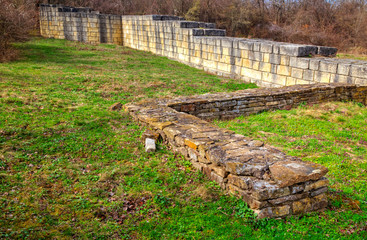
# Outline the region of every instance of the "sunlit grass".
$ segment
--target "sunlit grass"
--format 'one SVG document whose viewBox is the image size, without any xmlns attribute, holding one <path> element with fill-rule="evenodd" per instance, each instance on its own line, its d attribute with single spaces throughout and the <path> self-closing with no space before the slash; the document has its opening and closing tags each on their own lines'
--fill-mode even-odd
<svg viewBox="0 0 367 240">
<path fill-rule="evenodd" d="M 16 45 L 23 53 L 23 57 L 15 62 L 0 64 L 0 238 L 29 238 L 33 239 L 56 238 L 111 239 L 273 239 L 364 238 L 366 225 L 365 180 L 365 142 L 359 142 L 358 138 L 365 138 L 365 109 L 354 104 L 338 105 L 331 113 L 329 108 L 320 109 L 317 116 L 308 109 L 299 109 L 288 112 L 266 113 L 246 118 L 241 118 L 220 126 L 231 128 L 238 121 L 240 132 L 255 138 L 263 138 L 261 131 L 265 132 L 265 141 L 282 148 L 286 151 L 311 161 L 318 161 L 329 167 L 332 184 L 331 204 L 324 213 L 313 213 L 306 217 L 296 217 L 283 220 L 253 220 L 253 214 L 241 200 L 227 195 L 215 184 L 193 169 L 190 162 L 174 154 L 161 143 L 156 153 L 145 153 L 140 136 L 145 129 L 133 122 L 127 113 L 107 110 L 112 104 L 118 102 L 125 103 L 147 98 L 166 97 L 238 90 L 256 86 L 229 79 L 223 79 L 173 61 L 147 53 L 118 46 L 106 45 L 95 46 L 59 40 L 35 39 L 29 42 Z M 290 119 L 294 114 L 298 123 L 311 121 L 306 114 L 311 114 L 315 118 L 331 122 L 318 129 L 319 121 L 307 127 L 307 137 L 315 130 L 321 138 L 304 138 L 298 128 L 280 129 L 276 125 L 292 126 Z M 346 153 L 352 154 L 342 164 L 340 158 Z M 342 171 L 338 171 L 340 166 L 346 166 Z M 324 152 L 333 151 L 330 156 Z"/>
</svg>

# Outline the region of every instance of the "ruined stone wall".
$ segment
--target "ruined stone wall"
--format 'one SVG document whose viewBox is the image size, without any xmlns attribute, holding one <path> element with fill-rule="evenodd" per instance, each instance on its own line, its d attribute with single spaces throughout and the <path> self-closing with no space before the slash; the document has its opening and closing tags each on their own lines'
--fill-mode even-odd
<svg viewBox="0 0 367 240">
<path fill-rule="evenodd" d="M 77 8 L 65 7 L 58 5 L 46 5 L 42 4 L 40 7 L 40 31 L 42 36 L 50 38 L 63 39 L 85 42 L 96 44 L 101 43 L 106 43 L 123 45 L 121 16 L 102 14 L 100 14 L 88 8 Z"/>
<path fill-rule="evenodd" d="M 255 83 L 260 86 L 271 87 L 277 87 L 302 84 L 321 83 L 349 83 L 367 85 L 367 62 L 355 60 L 346 60 L 323 57 L 309 57 L 314 55 L 323 56 L 334 56 L 338 49 L 327 47 L 292 44 L 256 39 L 249 39 L 226 37 L 226 30 L 216 29 L 214 23 L 190 22 L 178 17 L 157 15 L 137 16 L 119 16 L 99 14 L 87 8 L 73 8 L 56 5 L 41 5 L 40 11 L 41 36 L 95 43 L 112 43 L 119 44 L 136 49 L 152 52 L 218 75 L 234 78 Z"/>
<path fill-rule="evenodd" d="M 302 84 L 343 82 L 367 85 L 367 62 L 355 60 L 346 60 L 323 57 L 309 57 L 315 55 L 334 56 L 338 49 L 326 47 L 292 44 L 256 39 L 249 39 L 225 37 L 225 30 L 215 29 L 215 25 L 197 22 L 190 22 L 167 16 L 122 16 L 123 24 L 124 45 L 133 48 L 152 52 L 159 55 L 165 56 L 218 75 L 235 78 L 250 82 L 254 82 L 260 86 L 271 87 L 276 87 Z"/>
<path fill-rule="evenodd" d="M 354 101 L 367 104 L 367 87 L 358 87 L 354 85 L 336 84 L 319 84 L 267 89 L 250 89 L 225 94 L 221 93 L 171 99 L 154 99 L 125 105 L 126 110 L 138 121 L 159 134 L 170 146 L 175 151 L 180 153 L 187 159 L 191 161 L 192 165 L 229 192 L 242 198 L 257 213 L 259 218 L 270 217 L 282 217 L 301 214 L 322 209 L 327 206 L 327 199 L 326 194 L 329 181 L 324 177 L 328 170 L 321 165 L 310 162 L 305 162 L 296 157 L 289 156 L 271 146 L 224 129 L 219 128 L 204 120 L 216 118 L 230 118 L 242 113 L 255 113 L 260 111 L 289 108 L 297 106 L 300 102 L 311 103 L 321 103 L 327 101 Z M 202 116 L 202 110 L 207 114 Z M 219 113 L 214 116 L 210 113 Z"/>
</svg>

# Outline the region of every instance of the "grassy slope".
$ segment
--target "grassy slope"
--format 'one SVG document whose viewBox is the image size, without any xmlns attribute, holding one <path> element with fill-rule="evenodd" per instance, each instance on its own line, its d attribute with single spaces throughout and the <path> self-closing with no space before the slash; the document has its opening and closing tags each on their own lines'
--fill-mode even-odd
<svg viewBox="0 0 367 240">
<path fill-rule="evenodd" d="M 189 162 L 173 154 L 164 146 L 154 154 L 145 153 L 139 137 L 144 129 L 134 123 L 126 113 L 108 111 L 108 107 L 116 102 L 124 103 L 150 97 L 198 94 L 209 92 L 231 91 L 255 86 L 219 78 L 167 59 L 142 52 L 120 47 L 105 45 L 96 47 L 67 41 L 37 39 L 18 46 L 26 54 L 22 60 L 0 65 L 0 238 L 92 238 L 175 239 L 180 238 L 197 239 L 270 238 L 281 239 L 288 238 L 311 239 L 329 237 L 367 237 L 362 231 L 367 220 L 365 202 L 354 208 L 345 201 L 345 196 L 353 200 L 364 200 L 365 186 L 360 194 L 348 193 L 335 193 L 329 210 L 321 214 L 314 213 L 306 217 L 296 217 L 283 220 L 253 221 L 252 214 L 241 201 L 226 195 L 200 173 L 193 170 Z M 366 176 L 347 175 L 347 179 L 354 182 Z M 365 145 L 356 152 L 365 161 Z M 355 131 L 362 131 L 364 126 L 356 126 Z M 269 127 L 269 132 L 278 130 L 274 127 Z M 365 175 L 366 166 L 361 164 L 362 169 Z M 257 124 L 262 125 L 264 120 L 260 119 Z M 335 189 L 346 190 L 348 186 Z M 269 116 L 262 114 L 259 118 Z"/>
</svg>

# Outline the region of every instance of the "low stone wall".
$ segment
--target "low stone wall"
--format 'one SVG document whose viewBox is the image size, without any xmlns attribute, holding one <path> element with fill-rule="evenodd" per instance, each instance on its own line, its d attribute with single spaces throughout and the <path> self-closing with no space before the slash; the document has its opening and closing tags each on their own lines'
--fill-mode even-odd
<svg viewBox="0 0 367 240">
<path fill-rule="evenodd" d="M 284 43 L 258 39 L 250 39 L 225 37 L 227 31 L 215 28 L 215 24 L 209 23 L 186 21 L 182 18 L 173 16 L 149 15 L 145 16 L 120 16 L 99 14 L 87 8 L 73 8 L 56 5 L 41 5 L 40 14 L 41 36 L 95 43 L 111 43 L 120 44 L 136 49 L 152 52 L 219 75 L 256 83 L 257 85 L 267 87 L 277 87 L 293 85 L 317 83 L 349 83 L 367 85 L 367 62 L 355 60 L 346 60 L 322 57 L 310 57 L 313 56 L 334 56 L 338 49 L 327 47 Z"/>
<path fill-rule="evenodd" d="M 327 199 L 326 194 L 329 181 L 324 177 L 328 170 L 321 165 L 309 162 L 304 162 L 295 157 L 287 155 L 274 148 L 263 143 L 215 126 L 204 120 L 216 118 L 231 118 L 239 115 L 255 113 L 261 111 L 279 109 L 288 109 L 302 103 L 319 103 L 329 101 L 347 101 L 351 100 L 367 104 L 367 87 L 358 87 L 354 85 L 338 84 L 313 85 L 295 86 L 272 89 L 258 89 L 244 90 L 231 93 L 221 93 L 171 99 L 155 99 L 125 105 L 125 109 L 138 121 L 157 132 L 171 147 L 175 151 L 180 153 L 186 158 L 191 161 L 194 167 L 205 173 L 211 180 L 215 181 L 224 189 L 242 198 L 257 213 L 259 218 L 270 217 L 282 217 L 320 210 L 327 206 Z"/>
</svg>

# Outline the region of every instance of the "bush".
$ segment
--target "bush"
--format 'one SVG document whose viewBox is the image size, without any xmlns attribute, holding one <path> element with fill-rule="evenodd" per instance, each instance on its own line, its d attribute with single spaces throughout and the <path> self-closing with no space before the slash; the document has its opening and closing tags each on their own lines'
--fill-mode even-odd
<svg viewBox="0 0 367 240">
<path fill-rule="evenodd" d="M 31 0 L 19 0 L 15 1 L 9 0 L 0 0 L 0 61 L 8 60 L 14 58 L 16 54 L 15 50 L 11 48 L 11 43 L 17 41 L 23 41 L 28 39 L 30 31 L 35 28 L 36 17 L 36 13 L 35 2 Z"/>
</svg>

